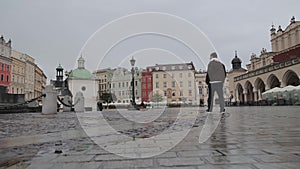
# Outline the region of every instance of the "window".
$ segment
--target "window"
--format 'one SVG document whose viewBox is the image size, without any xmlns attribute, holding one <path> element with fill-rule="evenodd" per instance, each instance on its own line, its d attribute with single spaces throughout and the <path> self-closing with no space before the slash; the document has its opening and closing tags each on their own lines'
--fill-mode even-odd
<svg viewBox="0 0 300 169">
<path fill-rule="evenodd" d="M 7 74 L 6 80 L 7 78 L 7 82 L 9 82 L 9 76 Z"/>
<path fill-rule="evenodd" d="M 167 82 L 163 82 L 163 87 L 166 88 L 167 88 Z"/>
<path fill-rule="evenodd" d="M 179 69 L 183 69 L 183 66 L 181 65 L 180 64 Z"/>
<path fill-rule="evenodd" d="M 183 74 L 181 73 L 180 72 L 179 77 L 182 78 Z"/>
<path fill-rule="evenodd" d="M 174 70 L 175 70 L 175 66 L 172 66 L 171 69 Z"/>
<path fill-rule="evenodd" d="M 156 88 L 159 88 L 159 82 L 156 82 Z"/>
<path fill-rule="evenodd" d="M 162 70 L 166 70 L 166 67 L 164 66 L 163 65 Z"/>
<path fill-rule="evenodd" d="M 14 87 L 12 87 L 12 92 L 14 95 Z"/>
<path fill-rule="evenodd" d="M 7 71 L 9 72 L 10 71 L 10 67 L 8 65 L 7 67 Z"/>
<path fill-rule="evenodd" d="M 156 74 L 156 78 L 159 78 L 158 74 Z"/>
<path fill-rule="evenodd" d="M 167 74 L 163 74 L 163 78 L 166 78 L 167 76 Z"/>
<path fill-rule="evenodd" d="M 12 80 L 14 83 L 14 75 L 12 75 Z"/>
<path fill-rule="evenodd" d="M 175 83 L 176 85 L 175 81 L 172 81 L 172 87 L 175 87 Z"/>
<path fill-rule="evenodd" d="M 1 81 L 4 81 L 4 76 L 5 75 L 1 74 Z"/>
<path fill-rule="evenodd" d="M 164 96 L 167 96 L 167 91 L 164 91 Z"/>
<path fill-rule="evenodd" d="M 183 91 L 180 91 L 180 96 L 183 96 Z"/>
<path fill-rule="evenodd" d="M 199 88 L 199 94 L 203 94 L 202 88 Z"/>
<path fill-rule="evenodd" d="M 192 87 L 192 85 L 191 81 L 188 81 L 188 87 Z"/>
<path fill-rule="evenodd" d="M 206 93 L 209 94 L 209 89 L 208 87 Z"/>
<path fill-rule="evenodd" d="M 124 88 L 125 87 L 125 83 L 123 81 L 122 83 L 122 87 Z"/>
<path fill-rule="evenodd" d="M 137 81 L 135 81 L 135 86 L 137 86 Z"/>
<path fill-rule="evenodd" d="M 4 70 L 4 64 L 2 64 L 2 65 L 1 68 L 2 66 L 1 70 Z"/>
<path fill-rule="evenodd" d="M 180 81 L 180 87 L 183 87 L 183 81 Z"/>
<path fill-rule="evenodd" d="M 128 87 L 128 82 L 126 82 L 126 87 Z"/>
<path fill-rule="evenodd" d="M 189 90 L 189 96 L 192 96 L 192 90 Z"/>
<path fill-rule="evenodd" d="M 119 81 L 118 86 L 119 84 L 119 88 L 121 88 L 121 83 Z"/>
</svg>

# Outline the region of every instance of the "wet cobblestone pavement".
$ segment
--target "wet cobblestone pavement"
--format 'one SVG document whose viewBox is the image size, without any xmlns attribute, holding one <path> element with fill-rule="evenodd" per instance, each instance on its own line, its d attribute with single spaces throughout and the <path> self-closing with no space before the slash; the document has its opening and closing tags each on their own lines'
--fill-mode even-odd
<svg viewBox="0 0 300 169">
<path fill-rule="evenodd" d="M 75 113 L 61 113 L 54 115 L 42 115 L 38 113 L 14 114 L 0 114 L 0 168 L 8 168 L 12 169 L 19 168 L 46 169 L 55 168 L 60 169 L 64 168 L 71 169 L 89 168 L 93 169 L 102 168 L 157 168 L 212 169 L 224 169 L 228 168 L 239 169 L 298 169 L 300 165 L 300 107 L 230 107 L 226 109 L 226 117 L 222 118 L 215 131 L 211 137 L 203 143 L 199 143 L 199 134 L 208 115 L 204 113 L 204 109 L 196 112 L 196 119 L 189 121 L 190 116 L 184 116 L 187 120 L 177 124 L 177 128 L 173 130 L 180 130 L 182 127 L 192 125 L 187 123 L 194 122 L 190 131 L 186 137 L 177 145 L 164 153 L 157 156 L 145 158 L 127 158 L 115 155 L 105 150 L 96 144 L 83 130 Z M 127 135 L 129 138 L 134 137 L 138 140 L 145 139 L 161 134 L 175 123 L 178 109 L 168 109 L 164 114 L 160 116 L 152 122 L 139 123 L 133 125 L 132 121 L 125 119 L 115 111 L 104 111 L 103 116 L 110 125 L 116 130 L 123 135 Z M 56 149 L 60 149 L 64 152 L 60 154 L 53 153 Z M 147 148 L 153 148 L 150 143 Z"/>
</svg>

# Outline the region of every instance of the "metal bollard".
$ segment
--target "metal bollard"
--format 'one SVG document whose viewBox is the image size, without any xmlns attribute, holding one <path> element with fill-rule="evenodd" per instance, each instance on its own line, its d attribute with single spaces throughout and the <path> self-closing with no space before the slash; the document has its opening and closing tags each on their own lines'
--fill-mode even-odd
<svg viewBox="0 0 300 169">
<path fill-rule="evenodd" d="M 52 85 L 47 85 L 45 89 L 45 93 L 46 95 L 47 96 L 43 97 L 43 99 L 42 114 L 53 114 L 57 113 L 57 93 L 54 89 Z"/>
</svg>

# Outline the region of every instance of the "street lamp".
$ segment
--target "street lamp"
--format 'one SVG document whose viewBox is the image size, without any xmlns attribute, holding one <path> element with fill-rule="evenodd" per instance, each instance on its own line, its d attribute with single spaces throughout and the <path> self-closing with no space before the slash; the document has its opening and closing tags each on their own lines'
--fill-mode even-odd
<svg viewBox="0 0 300 169">
<path fill-rule="evenodd" d="M 134 76 L 135 70 L 134 69 L 135 61 L 136 61 L 132 56 L 132 60 L 131 58 L 130 63 L 132 67 L 131 71 L 132 75 L 132 83 L 131 81 L 132 87 L 132 104 L 135 108 L 136 103 L 135 102 L 135 93 L 134 80 Z"/>
</svg>

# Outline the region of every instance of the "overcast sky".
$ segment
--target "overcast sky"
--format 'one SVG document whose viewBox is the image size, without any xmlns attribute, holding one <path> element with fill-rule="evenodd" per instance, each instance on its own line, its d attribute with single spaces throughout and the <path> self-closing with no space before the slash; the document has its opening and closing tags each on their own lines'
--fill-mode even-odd
<svg viewBox="0 0 300 169">
<path fill-rule="evenodd" d="M 136 54 L 138 66 L 143 67 L 147 63 L 151 65 L 156 62 L 163 63 L 172 62 L 176 62 L 176 59 L 164 59 L 162 58 L 174 57 L 173 53 L 182 57 L 191 55 L 183 61 L 194 61 L 198 70 L 204 67 L 193 57 L 191 52 L 185 49 L 179 42 L 175 42 L 167 38 L 154 36 L 147 35 L 130 39 L 119 45 L 110 53 L 106 56 L 111 60 L 105 60 L 100 64 L 101 58 L 84 50 L 83 48 L 87 41 L 99 28 L 112 21 L 121 17 L 131 14 L 145 12 L 161 12 L 171 14 L 187 20 L 198 27 L 209 39 L 227 67 L 227 70 L 231 68 L 231 60 L 234 56 L 234 51 L 238 50 L 238 55 L 242 60 L 244 65 L 249 62 L 249 58 L 252 52 L 258 55 L 263 47 L 270 51 L 270 29 L 273 22 L 276 28 L 280 25 L 284 28 L 290 23 L 290 17 L 295 16 L 298 21 L 300 17 L 300 12 L 299 8 L 300 4 L 300 0 L 289 0 L 285 1 L 279 0 L 245 0 L 241 1 L 235 0 L 220 1 L 212 0 L 208 1 L 194 0 L 94 0 L 96 1 L 56 0 L 46 1 L 34 0 L 4 0 L 0 2 L 0 33 L 6 39 L 12 39 L 12 45 L 13 49 L 30 55 L 35 58 L 38 65 L 43 69 L 47 76 L 48 80 L 55 77 L 55 69 L 60 62 L 66 70 L 74 69 L 76 61 L 82 50 L 82 54 L 86 59 L 86 67 L 92 71 L 97 68 L 113 67 L 120 65 L 127 65 L 118 60 L 114 62 L 114 58 L 122 57 L 128 59 L 131 54 Z M 138 57 L 142 55 L 145 57 L 153 56 L 153 62 L 147 62 L 143 63 L 144 59 Z M 96 44 L 101 48 L 102 44 L 100 42 Z M 149 48 L 154 50 L 141 50 Z M 127 27 L 120 27 L 121 30 Z"/>
</svg>

